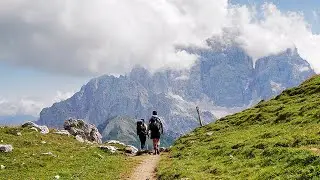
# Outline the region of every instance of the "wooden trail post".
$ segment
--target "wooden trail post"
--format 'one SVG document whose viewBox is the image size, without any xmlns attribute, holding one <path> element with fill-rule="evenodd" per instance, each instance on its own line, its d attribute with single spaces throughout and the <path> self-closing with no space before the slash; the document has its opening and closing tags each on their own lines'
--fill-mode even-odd
<svg viewBox="0 0 320 180">
<path fill-rule="evenodd" d="M 198 119 L 201 127 L 202 126 L 203 126 L 200 115 L 200 111 L 198 105 L 196 108 L 198 115 Z"/>
</svg>

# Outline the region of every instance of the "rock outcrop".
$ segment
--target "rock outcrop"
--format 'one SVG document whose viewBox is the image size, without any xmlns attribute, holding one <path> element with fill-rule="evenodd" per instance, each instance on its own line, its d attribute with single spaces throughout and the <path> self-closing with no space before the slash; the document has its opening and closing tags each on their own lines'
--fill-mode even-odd
<svg viewBox="0 0 320 180">
<path fill-rule="evenodd" d="M 127 145 L 126 149 L 125 147 L 125 152 L 131 154 L 136 154 L 138 151 L 139 150 L 135 147 L 131 145 Z"/>
<path fill-rule="evenodd" d="M 33 129 L 35 128 L 40 131 L 41 134 L 45 134 L 49 133 L 49 128 L 47 126 L 43 125 L 38 125 L 35 123 L 30 121 L 25 123 L 21 126 L 24 128 L 29 127 L 27 128 Z"/>
<path fill-rule="evenodd" d="M 138 150 L 135 146 L 131 145 L 128 145 L 122 142 L 115 140 L 111 140 L 106 142 L 107 146 L 100 146 L 101 149 L 108 150 L 112 152 L 113 154 L 113 150 L 115 153 L 117 150 L 121 150 L 128 154 L 135 155 L 137 154 Z M 117 146 L 121 147 L 119 148 L 115 147 Z"/>
<path fill-rule="evenodd" d="M 100 149 L 110 151 L 112 153 L 114 153 L 119 149 L 113 146 L 99 146 Z"/>
<path fill-rule="evenodd" d="M 102 143 L 102 137 L 95 125 L 87 123 L 84 120 L 80 119 L 69 119 L 65 121 L 64 125 L 64 129 L 66 130 L 72 135 L 76 137 L 78 141 L 82 142 L 86 141 L 100 143 L 98 144 Z"/>
<path fill-rule="evenodd" d="M 0 144 L 0 152 L 6 152 L 4 153 L 11 152 L 13 151 L 13 146 L 12 145 L 4 144 Z"/>
</svg>

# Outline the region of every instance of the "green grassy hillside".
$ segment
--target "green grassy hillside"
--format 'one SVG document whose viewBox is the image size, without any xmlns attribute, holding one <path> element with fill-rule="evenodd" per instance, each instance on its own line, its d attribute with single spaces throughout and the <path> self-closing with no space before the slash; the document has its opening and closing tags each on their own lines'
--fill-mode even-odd
<svg viewBox="0 0 320 180">
<path fill-rule="evenodd" d="M 59 175 L 61 179 L 118 179 L 127 175 L 128 175 L 136 163 L 134 159 L 119 153 L 113 154 L 101 150 L 95 145 L 91 145 L 78 142 L 74 138 L 50 133 L 46 135 L 42 135 L 38 132 L 28 129 L 0 127 L 0 144 L 12 144 L 14 149 L 11 153 L 0 153 L 0 164 L 7 167 L 4 169 L 0 169 L 0 179 L 19 179 L 23 180 L 28 179 L 54 179 L 55 175 Z M 21 132 L 22 136 L 16 136 L 17 132 Z M 51 152 L 53 154 L 51 155 L 42 154 Z"/>
<path fill-rule="evenodd" d="M 183 178 L 196 179 L 316 179 L 320 177 L 320 80 L 320 76 L 315 76 L 298 87 L 286 90 L 280 95 L 268 101 L 264 101 L 252 108 L 236 114 L 221 119 L 216 122 L 201 128 L 198 128 L 190 134 L 183 137 L 176 141 L 169 156 L 162 158 L 158 171 L 159 179 L 179 179 Z"/>
</svg>

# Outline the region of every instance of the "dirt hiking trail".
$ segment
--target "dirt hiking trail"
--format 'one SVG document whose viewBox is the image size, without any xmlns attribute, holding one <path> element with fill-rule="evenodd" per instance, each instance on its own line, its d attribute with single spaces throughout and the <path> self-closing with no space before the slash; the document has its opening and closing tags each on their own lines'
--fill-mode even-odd
<svg viewBox="0 0 320 180">
<path fill-rule="evenodd" d="M 155 171 L 158 163 L 160 160 L 160 155 L 147 155 L 143 161 L 135 168 L 134 172 L 129 179 L 132 180 L 156 180 L 156 175 Z"/>
</svg>

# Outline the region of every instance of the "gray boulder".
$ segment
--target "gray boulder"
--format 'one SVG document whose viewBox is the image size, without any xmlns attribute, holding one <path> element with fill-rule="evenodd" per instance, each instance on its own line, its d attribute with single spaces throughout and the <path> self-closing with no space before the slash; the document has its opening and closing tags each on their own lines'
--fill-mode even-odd
<svg viewBox="0 0 320 180">
<path fill-rule="evenodd" d="M 78 141 L 82 143 L 86 141 L 79 135 L 76 135 L 75 137 L 77 141 Z"/>
<path fill-rule="evenodd" d="M 49 132 L 49 128 L 47 126 L 43 125 L 44 126 L 38 125 L 35 123 L 30 121 L 25 123 L 21 126 L 24 128 L 29 127 L 29 128 L 33 128 L 33 129 L 35 128 L 39 130 L 41 134 L 48 134 Z"/>
<path fill-rule="evenodd" d="M 127 145 L 126 149 L 125 147 L 125 152 L 131 154 L 136 154 L 138 151 L 139 150 L 135 147 L 131 145 Z"/>
<path fill-rule="evenodd" d="M 57 157 L 57 155 L 55 155 L 51 152 L 45 152 L 47 153 L 42 153 L 42 155 L 46 155 L 50 156 Z"/>
<path fill-rule="evenodd" d="M 99 148 L 103 150 L 106 150 L 112 152 L 110 153 L 115 153 L 117 150 L 117 148 L 113 146 L 100 146 Z"/>
<path fill-rule="evenodd" d="M 31 127 L 30 129 L 35 131 L 38 132 L 38 129 L 34 127 Z"/>
<path fill-rule="evenodd" d="M 80 139 L 79 136 L 80 137 L 85 141 L 100 143 L 102 143 L 102 137 L 95 125 L 87 123 L 84 120 L 80 119 L 69 119 L 65 121 L 64 125 L 64 129 L 68 131 L 71 135 L 78 137 L 78 139 Z"/>
<path fill-rule="evenodd" d="M 12 145 L 8 145 L 0 144 L 0 152 L 12 152 L 13 148 Z"/>
</svg>

